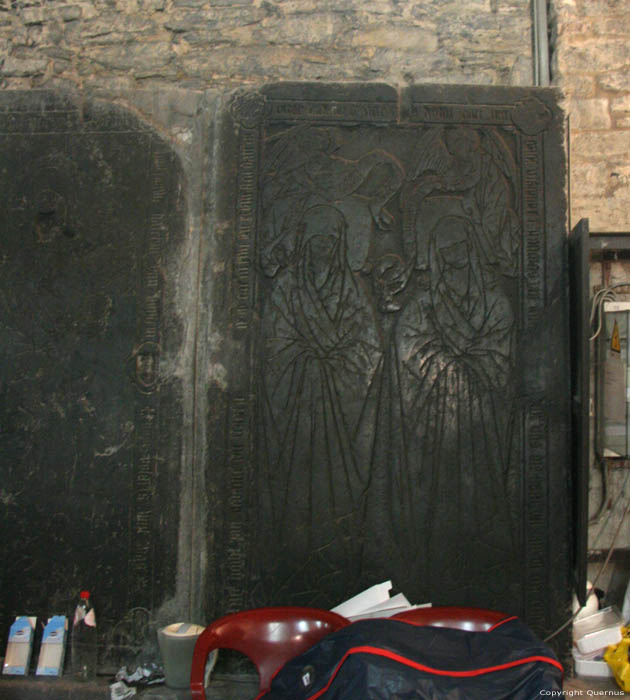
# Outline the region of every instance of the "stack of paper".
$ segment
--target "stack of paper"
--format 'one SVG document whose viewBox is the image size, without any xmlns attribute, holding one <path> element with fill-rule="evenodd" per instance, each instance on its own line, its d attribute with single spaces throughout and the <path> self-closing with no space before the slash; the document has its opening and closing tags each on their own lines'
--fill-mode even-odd
<svg viewBox="0 0 630 700">
<path fill-rule="evenodd" d="M 391 581 L 386 581 L 379 584 L 374 585 L 335 607 L 332 611 L 341 615 L 352 621 L 363 619 L 381 617 L 389 617 L 404 611 L 424 607 L 430 607 L 432 603 L 420 604 L 411 604 L 403 593 L 389 597 L 393 586 Z"/>
</svg>

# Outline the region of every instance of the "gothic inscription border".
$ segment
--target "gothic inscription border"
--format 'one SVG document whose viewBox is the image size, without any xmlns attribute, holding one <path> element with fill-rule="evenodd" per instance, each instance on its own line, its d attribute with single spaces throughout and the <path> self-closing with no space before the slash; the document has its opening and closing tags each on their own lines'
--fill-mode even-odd
<svg viewBox="0 0 630 700">
<path fill-rule="evenodd" d="M 338 99 L 285 97 L 272 90 L 263 94 L 251 92 L 233 103 L 232 116 L 238 127 L 238 177 L 232 285 L 232 333 L 241 373 L 230 391 L 228 450 L 228 476 L 227 552 L 229 576 L 229 609 L 236 609 L 248 599 L 248 541 L 243 514 L 247 509 L 256 405 L 254 328 L 256 321 L 257 229 L 256 186 L 259 178 L 260 140 L 268 127 L 309 123 L 314 126 L 387 126 L 398 129 L 422 125 L 493 127 L 510 133 L 517 143 L 518 159 L 520 250 L 517 263 L 519 284 L 517 324 L 521 335 L 537 327 L 548 301 L 545 255 L 548 249 L 546 234 L 545 171 L 545 133 L 552 121 L 552 114 L 544 102 L 520 90 L 518 102 L 500 104 L 475 104 L 444 101 Z M 541 629 L 546 623 L 545 600 L 549 579 L 548 505 L 546 501 L 546 486 L 549 475 L 548 418 L 535 400 L 522 407 L 518 436 L 523 462 L 520 498 L 523 520 L 519 530 L 529 581 L 523 603 L 530 612 L 531 618 Z"/>
</svg>

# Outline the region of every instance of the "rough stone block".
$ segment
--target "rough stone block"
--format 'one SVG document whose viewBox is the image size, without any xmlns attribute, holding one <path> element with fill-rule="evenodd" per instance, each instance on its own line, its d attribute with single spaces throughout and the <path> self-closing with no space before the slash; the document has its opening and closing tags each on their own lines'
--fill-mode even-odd
<svg viewBox="0 0 630 700">
<path fill-rule="evenodd" d="M 43 24 L 44 20 L 44 9 L 41 7 L 26 7 L 21 11 L 21 15 L 22 21 L 26 26 L 39 25 Z"/>
<path fill-rule="evenodd" d="M 571 142 L 572 156 L 592 160 L 605 159 L 615 163 L 627 161 L 630 150 L 630 131 L 619 130 L 604 132 L 579 132 L 572 135 Z"/>
<path fill-rule="evenodd" d="M 618 128 L 626 128 L 630 127 L 630 95 L 624 95 L 624 96 L 613 98 L 611 101 L 611 110 L 615 125 Z"/>
<path fill-rule="evenodd" d="M 263 30 L 262 38 L 266 43 L 300 45 L 304 47 L 315 47 L 319 44 L 332 42 L 342 30 L 343 24 L 338 16 L 333 13 L 314 13 L 309 15 L 283 17 L 279 19 L 274 17 L 262 20 L 261 25 Z"/>
<path fill-rule="evenodd" d="M 81 18 L 83 11 L 81 5 L 68 5 L 60 8 L 60 15 L 64 22 L 68 22 L 77 20 Z"/>
<path fill-rule="evenodd" d="M 431 52 L 437 49 L 438 42 L 435 29 L 415 27 L 380 26 L 357 31 L 350 36 L 350 45 L 358 47 L 391 49 L 399 51 L 410 51 L 416 55 L 426 52 Z"/>
<path fill-rule="evenodd" d="M 587 75 L 564 72 L 556 77 L 556 83 L 563 91 L 565 95 L 580 98 L 586 98 L 595 96 L 596 90 L 596 78 L 592 75 Z"/>
<path fill-rule="evenodd" d="M 630 193 L 626 190 L 610 198 L 604 198 L 600 196 L 592 197 L 576 197 L 572 199 L 572 220 L 577 220 L 588 217 L 590 230 L 606 232 L 630 231 L 630 218 L 628 214 L 628 201 L 630 197 Z"/>
<path fill-rule="evenodd" d="M 611 127 L 611 120 L 609 108 L 609 102 L 607 98 L 594 98 L 590 99 L 582 98 L 575 98 L 569 101 L 568 112 L 571 119 L 571 126 L 575 129 L 589 130 L 608 129 Z"/>
<path fill-rule="evenodd" d="M 606 90 L 617 91 L 630 92 L 630 71 L 626 68 L 619 70 L 611 70 L 597 77 L 597 82 L 600 87 Z"/>
<path fill-rule="evenodd" d="M 586 73 L 598 73 L 621 69 L 630 62 L 630 42 L 621 38 L 611 38 L 604 42 L 596 39 L 592 39 L 585 41 L 580 40 L 576 45 L 565 45 L 559 53 L 558 60 L 562 70 L 569 72 Z"/>
<path fill-rule="evenodd" d="M 117 46 L 96 47 L 89 53 L 91 60 L 111 70 L 130 72 L 141 74 L 148 72 L 159 75 L 160 71 L 168 62 L 173 55 L 170 42 L 160 41 L 161 42 L 133 43 L 121 47 Z"/>
<path fill-rule="evenodd" d="M 510 71 L 509 84 L 515 86 L 527 86 L 533 84 L 533 65 L 531 56 L 520 56 L 515 59 Z"/>
<path fill-rule="evenodd" d="M 572 195 L 578 198 L 591 197 L 600 197 L 604 199 L 610 196 L 618 188 L 622 174 L 619 166 L 609 164 L 603 159 L 597 162 L 585 161 L 575 154 L 577 159 L 576 166 L 573 170 L 571 179 Z"/>
<path fill-rule="evenodd" d="M 110 11 L 103 13 L 95 18 L 84 21 L 81 26 L 81 40 L 89 40 L 101 37 L 112 33 L 116 27 L 118 18 L 116 14 Z"/>
<path fill-rule="evenodd" d="M 6 57 L 0 68 L 0 74 L 7 77 L 29 77 L 43 74 L 46 70 L 48 63 L 47 59 L 39 58 L 30 58 L 32 59 Z"/>
<path fill-rule="evenodd" d="M 608 16 L 616 14 L 623 15 L 627 10 L 627 5 L 626 0 L 582 0 L 581 5 L 581 11 L 586 16 Z"/>
</svg>

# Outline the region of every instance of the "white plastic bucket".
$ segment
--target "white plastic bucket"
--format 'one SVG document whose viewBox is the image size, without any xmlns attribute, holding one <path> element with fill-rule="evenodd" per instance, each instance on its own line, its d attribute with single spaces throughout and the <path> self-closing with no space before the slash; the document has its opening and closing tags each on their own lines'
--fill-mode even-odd
<svg viewBox="0 0 630 700">
<path fill-rule="evenodd" d="M 166 685 L 171 688 L 189 688 L 192 661 L 195 644 L 204 627 L 192 623 L 176 622 L 158 630 L 158 642 L 163 663 Z"/>
</svg>

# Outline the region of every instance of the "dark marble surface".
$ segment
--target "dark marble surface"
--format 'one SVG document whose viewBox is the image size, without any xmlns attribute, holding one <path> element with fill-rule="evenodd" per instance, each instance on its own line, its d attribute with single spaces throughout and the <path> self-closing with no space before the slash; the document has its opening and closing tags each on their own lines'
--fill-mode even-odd
<svg viewBox="0 0 630 700">
<path fill-rule="evenodd" d="M 181 168 L 172 149 L 149 127 L 126 110 L 110 104 L 36 91 L 0 94 L 0 183 L 4 200 L 0 213 L 0 459 L 3 533 L 0 546 L 0 626 L 3 636 L 14 616 L 27 613 L 44 619 L 53 613 L 71 615 L 80 589 L 90 589 L 96 606 L 102 662 L 117 665 L 120 651 L 135 652 L 156 632 L 149 629 L 151 612 L 174 593 L 177 557 L 182 406 L 182 384 L 174 375 L 170 356 L 183 338 L 181 323 L 173 309 L 173 282 L 168 260 L 177 256 L 183 233 L 183 188 Z"/>
<path fill-rule="evenodd" d="M 223 336 L 209 351 L 212 363 L 225 368 L 221 381 L 208 385 L 210 529 L 215 533 L 207 608 L 215 614 L 261 604 L 306 604 L 327 608 L 370 585 L 388 578 L 414 602 L 478 605 L 518 614 L 543 636 L 564 620 L 570 599 L 568 334 L 567 330 L 563 123 L 555 91 L 420 85 L 398 92 L 386 86 L 284 84 L 234 95 L 222 123 L 216 215 L 223 227 L 204 281 L 204 297 Z"/>
<path fill-rule="evenodd" d="M 415 602 L 480 605 L 519 614 L 542 635 L 563 620 L 570 602 L 569 445 L 564 173 L 561 114 L 553 90 L 425 86 L 398 91 L 385 85 L 284 84 L 253 91 L 176 100 L 180 123 L 159 125 L 157 117 L 142 119 L 126 99 L 36 92 L 1 93 L 0 326 L 0 457 L 3 537 L 0 542 L 0 621 L 6 631 L 15 614 L 70 614 L 79 589 L 92 588 L 99 619 L 102 666 L 114 670 L 143 651 L 156 655 L 155 627 L 181 618 L 204 623 L 225 612 L 263 604 L 307 604 L 327 607 L 386 578 Z M 162 95 L 147 95 L 136 104 L 162 106 Z"/>
</svg>

